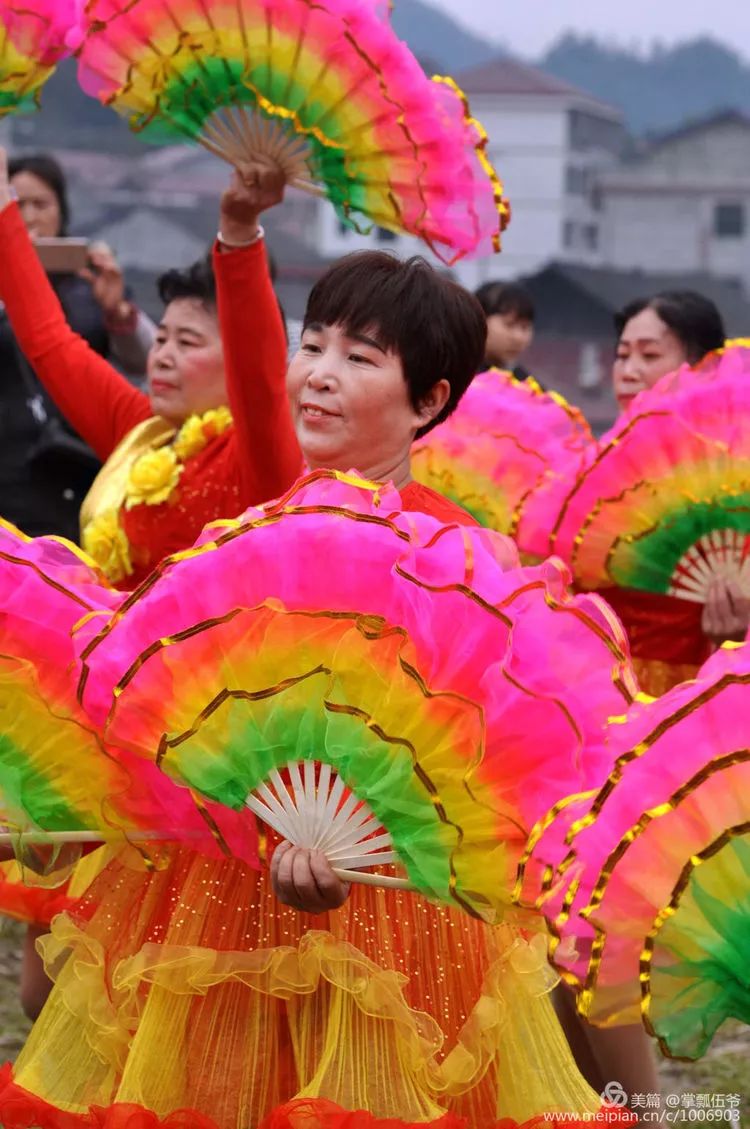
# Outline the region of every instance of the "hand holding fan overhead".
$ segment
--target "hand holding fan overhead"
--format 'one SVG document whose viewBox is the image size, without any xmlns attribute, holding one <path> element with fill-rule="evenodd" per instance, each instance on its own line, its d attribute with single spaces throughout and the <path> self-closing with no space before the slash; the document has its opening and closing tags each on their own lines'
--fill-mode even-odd
<svg viewBox="0 0 750 1129">
<path fill-rule="evenodd" d="M 470 115 L 464 98 L 449 79 L 430 80 L 375 7 L 346 0 L 240 0 L 208 5 L 199 0 L 92 0 L 87 9 L 88 31 L 80 56 L 79 77 L 84 90 L 127 116 L 133 129 L 195 140 L 235 165 L 263 156 L 278 163 L 290 184 L 329 198 L 345 222 L 375 224 L 422 238 L 445 261 L 499 249 L 499 235 L 509 215 L 497 177 L 485 153 L 487 136 Z"/>
</svg>

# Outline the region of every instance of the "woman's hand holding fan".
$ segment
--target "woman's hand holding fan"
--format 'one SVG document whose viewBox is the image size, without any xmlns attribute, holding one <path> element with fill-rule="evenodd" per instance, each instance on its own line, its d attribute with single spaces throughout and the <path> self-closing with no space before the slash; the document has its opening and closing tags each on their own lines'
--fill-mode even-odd
<svg viewBox="0 0 750 1129">
<path fill-rule="evenodd" d="M 746 591 L 738 581 L 732 577 L 716 577 L 708 588 L 702 619 L 702 627 L 705 634 L 716 643 L 720 644 L 726 641 L 741 642 L 745 640 L 750 624 L 750 582 Z"/>
<path fill-rule="evenodd" d="M 288 842 L 283 842 L 276 848 L 271 863 L 271 875 L 275 893 L 283 903 L 304 912 L 313 913 L 322 913 L 341 907 L 348 896 L 350 885 L 337 876 L 323 851 L 294 846 Z"/>
<path fill-rule="evenodd" d="M 283 173 L 275 163 L 262 154 L 253 159 L 241 162 L 236 168 L 229 186 L 221 197 L 221 238 L 227 247 L 241 246 L 250 242 L 257 236 L 259 215 L 282 202 L 286 181 Z"/>
</svg>

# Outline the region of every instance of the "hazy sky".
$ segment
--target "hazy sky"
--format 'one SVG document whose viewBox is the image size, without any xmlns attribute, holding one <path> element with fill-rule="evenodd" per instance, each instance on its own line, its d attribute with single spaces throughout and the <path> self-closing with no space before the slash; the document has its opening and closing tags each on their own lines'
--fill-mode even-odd
<svg viewBox="0 0 750 1129">
<path fill-rule="evenodd" d="M 503 44 L 521 55 L 534 56 L 539 54 L 565 30 L 593 34 L 628 45 L 636 43 L 645 47 L 656 37 L 668 45 L 700 34 L 711 33 L 720 40 L 731 43 L 746 57 L 750 57 L 750 0 L 609 0 L 526 0 L 521 4 L 508 0 L 428 0 L 433 6 L 440 7 L 469 28 Z"/>
</svg>

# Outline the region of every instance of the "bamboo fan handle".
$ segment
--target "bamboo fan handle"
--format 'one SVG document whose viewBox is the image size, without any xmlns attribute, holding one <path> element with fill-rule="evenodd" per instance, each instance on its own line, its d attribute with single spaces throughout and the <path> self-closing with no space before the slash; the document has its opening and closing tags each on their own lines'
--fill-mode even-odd
<svg viewBox="0 0 750 1129">
<path fill-rule="evenodd" d="M 243 106 L 235 107 L 225 107 L 216 111 L 205 123 L 197 139 L 209 152 L 231 164 L 237 166 L 259 154 L 263 154 L 275 162 L 284 173 L 289 185 L 317 198 L 327 198 L 326 188 L 307 177 L 306 150 L 307 144 L 305 139 L 287 131 L 279 123 L 247 113 Z"/>
<path fill-rule="evenodd" d="M 317 198 L 326 199 L 328 198 L 326 189 L 323 186 L 311 181 L 300 178 L 294 178 L 289 181 L 289 185 Z"/>
<path fill-rule="evenodd" d="M 390 875 L 377 874 L 369 872 L 346 870 L 332 867 L 333 873 L 343 881 L 365 885 L 410 891 L 417 890 L 408 879 Z"/>
<path fill-rule="evenodd" d="M 416 889 L 408 878 L 381 873 L 380 868 L 398 861 L 398 855 L 392 850 L 390 837 L 367 806 L 360 801 L 354 792 L 347 792 L 343 779 L 326 763 L 320 763 L 318 778 L 313 761 L 290 761 L 286 766 L 287 780 L 274 768 L 245 800 L 245 805 L 260 820 L 292 844 L 322 851 L 332 870 L 341 880 L 372 886 L 408 890 Z"/>
<path fill-rule="evenodd" d="M 38 832 L 22 833 L 0 832 L 0 846 L 33 845 L 48 846 L 53 845 L 99 843 L 117 842 L 123 839 L 133 842 L 168 841 L 162 833 L 144 831 L 137 834 L 127 836 L 123 833 L 108 834 L 88 831 L 77 831 L 73 832 Z M 336 868 L 332 868 L 337 877 L 343 881 L 402 890 L 414 890 L 412 884 L 406 879 L 388 875 L 382 875 Z"/>
<path fill-rule="evenodd" d="M 175 841 L 173 837 L 168 836 L 162 832 L 140 831 L 134 834 L 114 830 L 110 832 L 90 831 L 50 832 L 37 831 L 27 832 L 11 832 L 7 831 L 0 833 L 0 846 L 12 845 L 53 845 L 121 842 L 125 839 L 129 842 Z M 192 833 L 179 839 L 204 838 L 200 833 Z"/>
</svg>

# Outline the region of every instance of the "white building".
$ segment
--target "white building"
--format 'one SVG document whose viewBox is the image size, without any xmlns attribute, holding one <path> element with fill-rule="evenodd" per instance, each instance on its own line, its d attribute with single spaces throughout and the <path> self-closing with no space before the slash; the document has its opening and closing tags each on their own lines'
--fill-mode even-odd
<svg viewBox="0 0 750 1129">
<path fill-rule="evenodd" d="M 603 225 L 603 251 L 607 264 L 615 268 L 684 272 L 702 271 L 713 275 L 739 277 L 750 289 L 750 116 L 729 110 L 655 139 L 639 156 L 600 178 Z"/>
<path fill-rule="evenodd" d="M 483 125 L 489 136 L 489 155 L 500 176 L 512 207 L 512 223 L 504 236 L 502 255 L 457 265 L 457 275 L 464 284 L 473 288 L 489 278 L 508 278 L 533 272 L 551 259 L 592 264 L 601 262 L 600 227 L 596 182 L 602 171 L 616 164 L 627 140 L 620 112 L 589 95 L 530 66 L 503 58 L 456 76 L 459 85 L 469 97 L 472 113 Z M 401 254 L 424 253 L 424 247 L 415 240 L 377 231 L 368 236 L 358 235 L 342 225 L 328 205 L 319 214 L 317 251 L 325 258 L 333 258 L 355 249 L 374 246 L 390 247 Z"/>
</svg>

